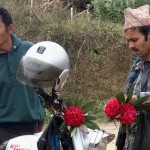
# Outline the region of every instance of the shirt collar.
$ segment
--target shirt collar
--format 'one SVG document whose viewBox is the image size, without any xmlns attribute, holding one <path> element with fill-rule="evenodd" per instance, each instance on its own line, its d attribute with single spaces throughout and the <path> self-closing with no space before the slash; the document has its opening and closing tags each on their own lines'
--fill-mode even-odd
<svg viewBox="0 0 150 150">
<path fill-rule="evenodd" d="M 17 46 L 18 48 L 21 43 L 21 40 L 14 34 L 12 34 L 11 37 L 13 45 L 10 51 L 9 52 L 1 51 L 0 50 L 0 55 L 3 54 L 4 54 L 8 53 L 17 49 Z"/>
<path fill-rule="evenodd" d="M 147 60 L 141 59 L 136 65 L 136 69 L 139 69 L 143 70 L 144 68 L 144 62 Z"/>
</svg>

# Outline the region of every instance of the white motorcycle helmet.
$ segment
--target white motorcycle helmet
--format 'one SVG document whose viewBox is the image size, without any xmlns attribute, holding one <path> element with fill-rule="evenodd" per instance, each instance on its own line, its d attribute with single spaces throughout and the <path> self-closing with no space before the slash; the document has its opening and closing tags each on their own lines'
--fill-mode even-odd
<svg viewBox="0 0 150 150">
<path fill-rule="evenodd" d="M 33 45 L 26 53 L 24 56 L 23 56 L 17 71 L 17 80 L 26 85 L 27 85 L 31 86 L 35 88 L 41 88 L 54 87 L 56 91 L 59 91 L 63 86 L 69 74 L 69 59 L 67 54 L 63 47 L 62 47 L 58 44 L 54 42 L 47 41 L 43 41 Z"/>
</svg>

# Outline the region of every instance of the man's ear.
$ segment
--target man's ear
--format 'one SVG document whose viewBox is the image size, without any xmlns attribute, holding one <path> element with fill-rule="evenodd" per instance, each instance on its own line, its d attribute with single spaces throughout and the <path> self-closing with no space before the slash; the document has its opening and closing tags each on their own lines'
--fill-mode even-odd
<svg viewBox="0 0 150 150">
<path fill-rule="evenodd" d="M 7 29 L 10 35 L 11 34 L 12 34 L 14 30 L 14 25 L 12 24 L 10 24 Z"/>
</svg>

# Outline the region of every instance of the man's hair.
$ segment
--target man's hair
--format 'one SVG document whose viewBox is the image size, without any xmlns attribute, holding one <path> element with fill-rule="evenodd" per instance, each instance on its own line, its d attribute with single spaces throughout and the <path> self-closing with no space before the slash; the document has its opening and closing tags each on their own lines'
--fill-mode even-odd
<svg viewBox="0 0 150 150">
<path fill-rule="evenodd" d="M 148 34 L 150 31 L 150 26 L 143 26 L 139 27 L 129 28 L 129 29 L 136 30 L 138 29 L 139 31 L 140 32 L 144 35 L 145 39 L 146 42 L 148 39 Z M 128 29 L 127 29 L 123 32 L 126 32 Z"/>
<path fill-rule="evenodd" d="M 146 42 L 148 39 L 148 34 L 150 31 L 150 26 L 140 26 L 142 27 L 138 27 L 140 32 L 144 35 L 145 39 Z"/>
<path fill-rule="evenodd" d="M 12 18 L 9 12 L 4 8 L 0 7 L 0 16 L 6 27 L 7 27 L 11 24 L 13 23 Z"/>
</svg>

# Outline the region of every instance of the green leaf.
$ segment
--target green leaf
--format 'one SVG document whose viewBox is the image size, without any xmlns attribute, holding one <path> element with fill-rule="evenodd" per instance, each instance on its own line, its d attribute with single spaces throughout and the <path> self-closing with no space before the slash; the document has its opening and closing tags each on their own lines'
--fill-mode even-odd
<svg viewBox="0 0 150 150">
<path fill-rule="evenodd" d="M 62 131 L 64 131 L 66 127 L 66 123 L 63 123 L 60 127 L 59 129 Z"/>
<path fill-rule="evenodd" d="M 95 130 L 96 129 L 100 130 L 99 126 L 95 123 L 91 121 L 85 121 L 84 124 L 89 128 Z"/>
<path fill-rule="evenodd" d="M 129 93 L 127 97 L 126 102 L 129 102 L 131 99 L 133 95 L 133 92 L 135 84 L 133 84 L 129 91 Z"/>
<path fill-rule="evenodd" d="M 132 105 L 136 107 L 137 106 L 142 104 L 147 100 L 149 96 L 145 96 L 143 97 L 142 97 L 138 99 L 133 102 L 132 101 Z"/>
<path fill-rule="evenodd" d="M 81 97 L 76 97 L 78 98 L 70 98 L 66 99 L 66 102 L 65 100 L 67 107 L 73 106 L 77 106 L 81 108 L 82 106 L 82 101 Z"/>
<path fill-rule="evenodd" d="M 77 129 L 77 127 L 74 127 L 71 132 L 71 137 L 76 133 Z"/>
<path fill-rule="evenodd" d="M 139 117 L 137 117 L 135 122 L 136 122 L 137 125 L 138 123 L 139 125 L 140 121 Z"/>
<path fill-rule="evenodd" d="M 67 106 L 68 107 L 73 106 L 74 100 L 70 99 L 69 99 L 65 101 Z"/>
<path fill-rule="evenodd" d="M 75 106 L 82 107 L 82 100 L 78 98 L 74 100 L 74 104 L 73 105 Z"/>
<path fill-rule="evenodd" d="M 117 116 L 116 115 L 114 119 L 121 117 L 120 116 L 120 112 Z"/>
<path fill-rule="evenodd" d="M 127 125 L 125 124 L 121 124 L 121 130 L 124 132 L 126 132 Z"/>
<path fill-rule="evenodd" d="M 88 102 L 84 105 L 83 104 L 82 108 L 85 114 L 91 110 L 94 109 L 96 102 L 97 101 L 92 101 Z"/>
<path fill-rule="evenodd" d="M 116 94 L 116 99 L 120 101 L 118 102 L 125 103 L 125 97 L 123 93 L 122 92 L 118 94 Z"/>
<path fill-rule="evenodd" d="M 150 106 L 149 106 L 145 104 L 143 104 L 135 106 L 136 110 L 140 111 L 145 110 L 150 110 Z"/>
<path fill-rule="evenodd" d="M 111 118 L 106 118 L 108 119 L 104 122 L 109 123 L 115 120 Z"/>
<path fill-rule="evenodd" d="M 84 117 L 86 118 L 84 119 L 89 120 L 96 120 L 97 118 L 91 115 L 88 115 Z"/>
</svg>

